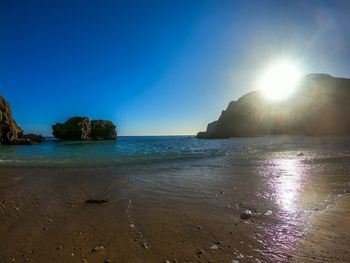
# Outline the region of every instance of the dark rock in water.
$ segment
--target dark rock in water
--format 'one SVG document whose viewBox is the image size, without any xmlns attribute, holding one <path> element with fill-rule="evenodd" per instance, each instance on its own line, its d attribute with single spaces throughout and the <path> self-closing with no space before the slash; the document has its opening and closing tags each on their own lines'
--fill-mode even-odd
<svg viewBox="0 0 350 263">
<path fill-rule="evenodd" d="M 241 212 L 240 217 L 242 220 L 246 220 L 250 219 L 252 214 L 250 210 L 243 210 L 245 211 Z"/>
<path fill-rule="evenodd" d="M 60 123 L 56 123 L 58 124 L 52 126 L 53 130 L 53 134 L 56 138 L 60 139 L 73 140 L 83 140 L 83 141 L 92 139 L 91 138 L 90 136 L 91 132 L 91 124 L 90 120 L 86 117 L 72 117 L 62 124 Z"/>
<path fill-rule="evenodd" d="M 39 135 L 29 134 L 27 135 L 23 134 L 23 130 L 21 129 L 13 118 L 11 108 L 9 103 L 0 95 L 0 144 L 6 144 L 27 145 L 31 145 L 42 141 L 42 137 Z"/>
<path fill-rule="evenodd" d="M 116 139 L 117 135 L 116 131 L 116 127 L 111 121 L 103 120 L 92 120 L 91 123 L 91 136 L 92 140 L 107 140 Z"/>
<path fill-rule="evenodd" d="M 99 204 L 109 202 L 109 199 L 89 199 L 85 201 L 85 203 L 94 204 Z"/>
<path fill-rule="evenodd" d="M 304 153 L 300 153 L 296 155 L 299 157 L 304 156 Z"/>
<path fill-rule="evenodd" d="M 79 140 L 83 141 L 96 140 L 115 140 L 117 136 L 116 127 L 111 121 L 105 120 L 90 120 L 86 117 L 72 117 L 64 123 L 58 123 L 52 126 L 53 130 L 53 134 L 56 138 L 64 140 Z"/>
<path fill-rule="evenodd" d="M 38 135 L 30 133 L 31 134 L 23 134 L 21 138 L 24 139 L 29 140 L 35 143 L 40 143 L 45 139 L 40 135 Z"/>
<path fill-rule="evenodd" d="M 336 78 L 323 74 L 312 74 L 304 77 L 294 93 L 285 100 L 277 101 L 269 101 L 261 91 L 253 91 L 243 96 L 236 101 L 230 102 L 226 110 L 224 110 L 218 120 L 208 124 L 206 131 L 197 133 L 197 138 L 216 138 L 247 137 L 274 134 L 294 134 L 315 136 L 328 135 L 350 135 L 350 79 Z"/>
</svg>

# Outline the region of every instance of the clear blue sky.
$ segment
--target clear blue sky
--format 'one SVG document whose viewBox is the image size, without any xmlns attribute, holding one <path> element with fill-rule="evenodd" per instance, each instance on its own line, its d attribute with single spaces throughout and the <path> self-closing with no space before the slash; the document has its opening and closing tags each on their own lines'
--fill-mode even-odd
<svg viewBox="0 0 350 263">
<path fill-rule="evenodd" d="M 51 133 L 51 125 L 74 115 L 81 115 L 112 120 L 117 124 L 120 135 L 180 134 L 193 134 L 206 128 L 207 123 L 217 118 L 228 102 L 241 96 L 254 88 L 254 82 L 266 63 L 284 57 L 302 61 L 304 73 L 317 72 L 329 73 L 335 76 L 350 77 L 350 4 L 346 1 L 235 1 L 205 0 L 118 1 L 58 0 L 32 1 L 0 0 L 0 91 L 12 105 L 15 119 L 26 131 L 39 132 L 46 135 Z"/>
</svg>

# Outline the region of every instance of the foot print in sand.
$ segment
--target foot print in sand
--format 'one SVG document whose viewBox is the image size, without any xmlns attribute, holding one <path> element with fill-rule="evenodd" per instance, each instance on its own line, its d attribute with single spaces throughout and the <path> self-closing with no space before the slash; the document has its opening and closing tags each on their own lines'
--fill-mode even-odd
<svg viewBox="0 0 350 263">
<path fill-rule="evenodd" d="M 126 211 L 128 219 L 130 229 L 131 229 L 136 237 L 135 240 L 137 242 L 143 247 L 146 249 L 149 249 L 150 247 L 150 246 L 147 242 L 143 236 L 142 232 L 138 230 L 137 226 L 135 225 L 131 210 L 134 206 L 131 199 L 130 201 L 129 199 L 128 204 Z"/>
</svg>

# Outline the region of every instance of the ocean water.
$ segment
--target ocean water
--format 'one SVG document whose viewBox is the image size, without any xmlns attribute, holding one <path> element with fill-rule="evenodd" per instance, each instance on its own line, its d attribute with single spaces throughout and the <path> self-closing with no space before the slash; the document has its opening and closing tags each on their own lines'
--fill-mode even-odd
<svg viewBox="0 0 350 263">
<path fill-rule="evenodd" d="M 262 262 L 286 262 L 290 253 L 297 245 L 300 238 L 309 233 L 314 211 L 321 213 L 334 206 L 339 198 L 350 193 L 350 137 L 267 136 L 252 138 L 236 138 L 221 140 L 201 140 L 186 136 L 164 136 L 162 137 L 120 137 L 115 141 L 80 142 L 72 141 L 60 141 L 49 138 L 41 144 L 33 146 L 0 146 L 0 173 L 8 174 L 28 187 L 31 183 L 36 186 L 35 178 L 49 178 L 38 182 L 49 182 L 42 188 L 58 187 L 53 195 L 63 192 L 66 196 L 83 196 L 94 193 L 98 196 L 107 196 L 112 200 L 132 202 L 132 215 L 141 220 L 150 242 L 159 242 L 159 236 L 163 234 L 163 229 L 154 230 L 161 218 L 170 229 L 176 229 L 181 239 L 190 230 L 185 226 L 195 226 L 199 224 L 205 229 L 211 229 L 215 236 L 214 240 L 223 240 L 226 244 L 232 241 L 227 233 L 232 230 L 233 222 L 239 222 L 239 213 L 247 208 L 254 213 L 254 224 L 242 224 L 237 228 L 237 235 L 244 240 L 244 244 L 236 243 L 237 252 L 247 255 L 255 255 Z M 88 189 L 89 181 L 93 187 Z M 256 244 L 249 247 L 245 244 Z"/>
<path fill-rule="evenodd" d="M 41 144 L 30 146 L 14 146 L 0 145 L 0 166 L 112 166 L 116 166 L 134 164 L 139 164 L 158 163 L 170 161 L 179 161 L 214 158 L 231 158 L 235 159 L 244 158 L 262 158 L 261 152 L 266 158 L 266 153 L 285 150 L 294 151 L 311 151 L 307 156 L 308 159 L 331 157 L 339 158 L 350 155 L 350 137 L 317 137 L 317 138 L 301 136 L 267 136 L 252 138 L 237 138 L 218 140 L 200 140 L 193 137 L 185 136 L 123 136 L 114 141 L 98 141 L 90 142 L 68 141 L 60 141 L 52 138 L 48 138 Z"/>
</svg>

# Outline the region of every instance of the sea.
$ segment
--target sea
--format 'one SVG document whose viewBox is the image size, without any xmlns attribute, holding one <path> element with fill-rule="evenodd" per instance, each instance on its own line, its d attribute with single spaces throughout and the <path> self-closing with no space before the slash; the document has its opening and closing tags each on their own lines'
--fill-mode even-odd
<svg viewBox="0 0 350 263">
<path fill-rule="evenodd" d="M 43 143 L 31 146 L 0 145 L 0 166 L 117 166 L 133 164 L 145 164 L 188 161 L 195 160 L 206 160 L 214 158 L 235 159 L 247 158 L 254 159 L 266 158 L 271 162 L 269 153 L 286 151 L 295 153 L 307 160 L 330 158 L 340 158 L 350 156 L 350 137 L 334 137 L 330 136 L 324 137 L 290 136 L 266 136 L 250 138 L 238 138 L 210 140 L 206 139 L 198 139 L 192 136 L 119 136 L 116 141 L 61 141 L 51 137 L 46 137 Z M 287 156 L 291 158 L 296 156 Z"/>
</svg>

